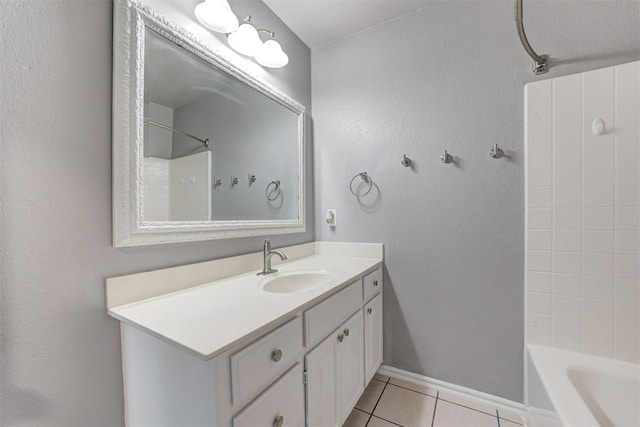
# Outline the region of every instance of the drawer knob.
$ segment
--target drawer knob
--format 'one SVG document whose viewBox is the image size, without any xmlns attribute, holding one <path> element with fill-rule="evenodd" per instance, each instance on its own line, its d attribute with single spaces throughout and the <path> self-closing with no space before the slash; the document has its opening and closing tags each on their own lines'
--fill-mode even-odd
<svg viewBox="0 0 640 427">
<path fill-rule="evenodd" d="M 276 417 L 273 423 L 273 426 L 276 427 L 282 427 L 284 422 L 284 417 L 281 415 L 280 415 Z"/>
<path fill-rule="evenodd" d="M 349 328 L 345 328 L 344 331 L 343 330 L 345 336 L 349 336 L 350 331 Z"/>
<path fill-rule="evenodd" d="M 371 307 L 369 307 L 368 309 L 367 307 L 367 312 L 368 314 L 372 314 L 372 310 L 373 311 Z"/>
<path fill-rule="evenodd" d="M 343 342 L 344 336 L 343 334 L 339 334 L 337 338 L 339 342 Z"/>
<path fill-rule="evenodd" d="M 374 280 L 373 283 L 373 284 L 376 288 L 378 285 L 378 280 Z"/>
<path fill-rule="evenodd" d="M 281 360 L 282 356 L 282 351 L 279 349 L 275 350 L 274 350 L 271 356 L 271 357 L 274 362 L 278 362 Z"/>
</svg>

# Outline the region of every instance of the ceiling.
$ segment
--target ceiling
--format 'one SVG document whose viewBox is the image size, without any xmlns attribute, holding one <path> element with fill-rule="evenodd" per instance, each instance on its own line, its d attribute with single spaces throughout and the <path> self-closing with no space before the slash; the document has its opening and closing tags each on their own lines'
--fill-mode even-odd
<svg viewBox="0 0 640 427">
<path fill-rule="evenodd" d="M 294 32 L 312 49 L 318 48 L 377 24 L 385 22 L 409 13 L 425 5 L 425 0 L 263 0 L 272 11 L 282 19 L 289 28 Z"/>
</svg>

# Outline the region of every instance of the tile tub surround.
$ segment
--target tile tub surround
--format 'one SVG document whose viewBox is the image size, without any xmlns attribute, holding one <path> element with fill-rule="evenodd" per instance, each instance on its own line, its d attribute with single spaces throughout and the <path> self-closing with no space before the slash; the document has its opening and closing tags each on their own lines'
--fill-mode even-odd
<svg viewBox="0 0 640 427">
<path fill-rule="evenodd" d="M 639 231 L 640 161 L 640 61 L 532 83 L 525 88 L 526 144 L 526 219 L 525 339 L 527 343 L 540 344 L 639 363 L 639 297 L 640 285 L 638 268 L 640 249 Z M 592 122 L 598 117 L 604 120 L 605 132 L 598 136 L 592 132 Z"/>
<path fill-rule="evenodd" d="M 367 387 L 363 395 L 345 422 L 344 427 L 382 427 L 403 426 L 408 427 L 419 426 L 445 427 L 456 426 L 518 427 L 523 425 L 522 415 L 519 410 L 496 406 L 487 400 L 479 399 L 472 395 L 452 392 L 445 386 L 419 384 L 401 379 L 380 374 L 376 374 Z"/>
<path fill-rule="evenodd" d="M 198 357 L 208 360 L 223 352 L 242 340 L 257 336 L 279 322 L 343 288 L 360 275 L 379 267 L 382 263 L 383 249 L 381 244 L 328 243 L 316 242 L 288 248 L 278 248 L 294 259 L 278 264 L 280 272 L 323 269 L 330 270 L 333 277 L 331 282 L 303 292 L 284 294 L 265 292 L 260 287 L 260 283 L 264 278 L 255 274 L 262 269 L 262 252 L 253 254 L 122 277 L 107 280 L 107 301 L 131 301 L 127 304 L 108 307 L 108 315 L 183 349 Z M 133 298 L 141 293 L 140 289 L 144 289 L 148 296 L 143 300 Z M 176 288 L 173 292 L 167 293 L 168 287 Z"/>
</svg>

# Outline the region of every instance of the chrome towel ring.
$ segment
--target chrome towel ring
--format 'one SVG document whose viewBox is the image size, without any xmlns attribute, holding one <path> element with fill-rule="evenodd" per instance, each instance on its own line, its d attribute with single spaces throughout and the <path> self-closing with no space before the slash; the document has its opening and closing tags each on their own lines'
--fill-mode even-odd
<svg viewBox="0 0 640 427">
<path fill-rule="evenodd" d="M 266 196 L 267 200 L 271 201 L 275 201 L 281 194 L 281 184 L 280 180 L 275 180 L 267 184 L 265 191 Z"/>
<path fill-rule="evenodd" d="M 358 173 L 350 180 L 349 188 L 352 194 L 357 197 L 363 197 L 370 193 L 372 189 L 373 185 L 373 181 L 368 175 L 366 171 L 364 172 Z M 354 182 L 359 177 L 364 183 L 368 184 L 368 188 L 365 192 L 361 194 L 358 192 L 360 184 L 354 189 Z"/>
</svg>

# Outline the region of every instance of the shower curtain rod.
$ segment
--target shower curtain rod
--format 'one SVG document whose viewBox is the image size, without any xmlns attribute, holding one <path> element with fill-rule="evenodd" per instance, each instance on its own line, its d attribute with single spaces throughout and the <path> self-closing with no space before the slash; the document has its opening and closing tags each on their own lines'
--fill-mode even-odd
<svg viewBox="0 0 640 427">
<path fill-rule="evenodd" d="M 524 48 L 534 62 L 533 67 L 533 73 L 537 75 L 542 74 L 547 72 L 549 67 L 548 62 L 548 55 L 538 55 L 531 46 L 528 40 L 524 29 L 523 18 L 523 0 L 515 0 L 515 18 L 519 37 Z"/>
<path fill-rule="evenodd" d="M 145 120 L 144 123 L 146 125 L 151 125 L 165 129 L 173 132 L 178 133 L 198 141 L 204 145 L 205 147 L 209 147 L 209 138 L 202 139 L 184 131 L 171 127 L 165 125 L 151 120 Z"/>
</svg>

